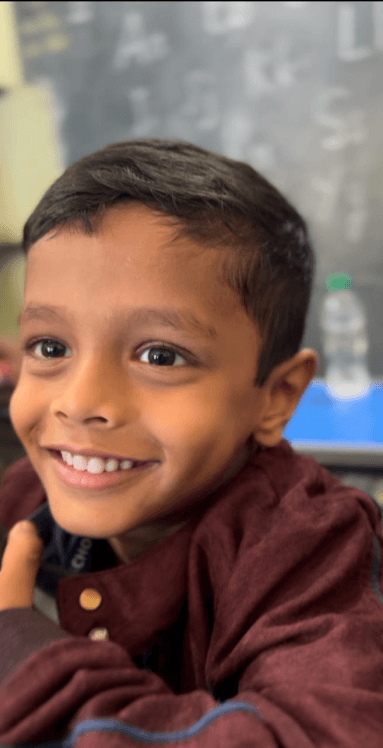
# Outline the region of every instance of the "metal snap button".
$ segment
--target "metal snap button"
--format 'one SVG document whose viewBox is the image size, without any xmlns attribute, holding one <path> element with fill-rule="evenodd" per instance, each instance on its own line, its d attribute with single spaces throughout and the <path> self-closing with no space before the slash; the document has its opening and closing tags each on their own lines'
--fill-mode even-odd
<svg viewBox="0 0 383 748">
<path fill-rule="evenodd" d="M 102 601 L 102 596 L 98 590 L 92 588 L 88 588 L 83 590 L 79 598 L 80 606 L 85 610 L 93 610 L 97 609 L 100 605 Z"/>
<path fill-rule="evenodd" d="M 91 640 L 96 641 L 104 641 L 109 640 L 109 633 L 107 629 L 103 628 L 99 627 L 101 628 L 94 628 L 89 632 L 88 636 Z"/>
</svg>

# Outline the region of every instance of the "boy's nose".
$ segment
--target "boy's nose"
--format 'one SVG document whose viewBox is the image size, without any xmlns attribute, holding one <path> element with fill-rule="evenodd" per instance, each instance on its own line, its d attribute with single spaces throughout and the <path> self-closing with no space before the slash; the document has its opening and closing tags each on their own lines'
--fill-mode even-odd
<svg viewBox="0 0 383 748">
<path fill-rule="evenodd" d="M 57 397 L 52 402 L 51 407 L 54 414 L 63 416 L 67 419 L 77 423 L 95 420 L 99 423 L 115 427 L 120 423 L 136 419 L 138 415 L 137 399 L 134 395 L 134 388 L 132 382 L 127 373 L 123 373 L 114 367 L 107 367 L 104 362 L 90 362 L 86 365 L 83 365 L 64 386 Z"/>
</svg>

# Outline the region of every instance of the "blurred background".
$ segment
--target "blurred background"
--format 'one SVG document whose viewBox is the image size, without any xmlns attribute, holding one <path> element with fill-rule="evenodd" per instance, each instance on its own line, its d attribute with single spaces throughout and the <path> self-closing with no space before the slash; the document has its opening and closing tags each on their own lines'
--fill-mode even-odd
<svg viewBox="0 0 383 748">
<path fill-rule="evenodd" d="M 0 221 L 0 363 L 3 367 L 3 385 L 12 388 L 17 378 L 17 319 L 22 297 L 25 261 L 19 250 L 23 224 L 48 186 L 75 160 L 110 143 L 141 136 L 181 138 L 251 164 L 279 188 L 307 220 L 317 257 L 316 281 L 303 345 L 316 348 L 321 356 L 317 377 L 325 376 L 319 316 L 327 275 L 340 271 L 348 273 L 367 311 L 369 344 L 368 363 L 373 380 L 383 381 L 382 333 L 383 301 L 383 159 L 382 136 L 383 112 L 383 2 L 155 2 L 0 2 Z"/>
</svg>

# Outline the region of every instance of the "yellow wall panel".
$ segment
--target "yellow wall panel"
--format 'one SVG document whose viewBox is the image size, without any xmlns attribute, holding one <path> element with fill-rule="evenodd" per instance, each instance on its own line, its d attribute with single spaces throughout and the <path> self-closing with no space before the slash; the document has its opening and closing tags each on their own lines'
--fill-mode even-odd
<svg viewBox="0 0 383 748">
<path fill-rule="evenodd" d="M 63 172 L 54 118 L 54 101 L 52 101 L 49 86 L 35 85 L 23 81 L 23 75 L 15 13 L 13 2 L 0 2 L 0 86 L 5 92 L 0 99 L 0 241 L 19 241 L 22 235 L 23 224 L 47 188 Z"/>
<path fill-rule="evenodd" d="M 21 83 L 23 79 L 22 65 L 21 61 L 16 23 L 14 6 L 13 2 L 8 2 L 0 1 L 0 87 L 5 88 L 9 88 Z"/>
<path fill-rule="evenodd" d="M 63 171 L 59 151 L 53 112 L 53 104 L 48 90 L 31 84 L 22 84 L 7 92 L 0 100 L 0 230 L 0 239 L 20 240 L 24 223 L 48 187 Z"/>
<path fill-rule="evenodd" d="M 0 270 L 0 359 L 1 357 L 1 341 L 4 337 L 11 339 L 17 339 L 19 335 L 19 331 L 17 319 L 22 307 L 24 286 L 25 282 L 25 256 L 18 252 L 14 257 L 10 258 L 6 264 Z"/>
<path fill-rule="evenodd" d="M 35 85 L 25 82 L 24 78 L 14 4 L 0 0 L 0 87 L 1 91 L 0 102 L 0 242 L 18 242 L 21 238 L 24 223 L 47 188 L 63 171 L 59 150 L 54 115 L 54 102 L 48 85 Z M 25 274 L 25 257 L 18 253 L 0 269 L 0 338 L 18 339 L 17 317 L 21 308 Z"/>
</svg>

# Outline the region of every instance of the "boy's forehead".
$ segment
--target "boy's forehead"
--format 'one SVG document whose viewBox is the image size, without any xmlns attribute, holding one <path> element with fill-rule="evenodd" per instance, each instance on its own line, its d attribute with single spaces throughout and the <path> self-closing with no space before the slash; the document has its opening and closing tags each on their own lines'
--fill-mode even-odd
<svg viewBox="0 0 383 748">
<path fill-rule="evenodd" d="M 134 333 L 147 326 L 163 326 L 185 332 L 190 340 L 197 338 L 203 346 L 217 351 L 222 349 L 226 357 L 233 348 L 244 346 L 251 357 L 259 344 L 258 330 L 241 303 L 239 296 L 223 279 L 222 262 L 227 249 L 204 247 L 184 237 L 174 241 L 175 229 L 148 210 L 139 209 L 135 211 L 116 211 L 105 218 L 101 231 L 90 235 L 80 231 L 66 228 L 46 236 L 32 247 L 26 279 L 26 285 L 21 324 L 34 318 L 45 319 L 48 325 L 56 319 L 90 334 L 114 335 L 116 329 Z M 160 263 L 153 261 L 155 256 L 162 258 Z M 157 227 L 162 231 L 158 240 Z M 31 310 L 25 316 L 27 306 Z"/>
<path fill-rule="evenodd" d="M 91 234 L 87 233 L 79 221 L 63 226 L 57 226 L 37 241 L 30 249 L 28 254 L 29 262 L 33 260 L 39 250 L 43 249 L 51 257 L 64 246 L 67 252 L 75 248 L 76 258 L 80 263 L 82 253 L 77 250 L 89 251 L 94 255 L 104 256 L 111 262 L 113 254 L 129 261 L 129 256 L 138 254 L 143 261 L 185 261 L 197 258 L 204 263 L 210 261 L 212 252 L 218 250 L 207 243 L 200 242 L 185 235 L 183 226 L 173 216 L 155 211 L 140 203 L 133 203 L 128 205 L 120 204 L 108 209 L 103 216 L 98 216 Z M 222 247 L 219 251 L 221 255 L 225 251 Z M 218 254 L 216 260 L 219 265 Z"/>
<path fill-rule="evenodd" d="M 215 295 L 219 294 L 219 304 L 227 305 L 230 295 L 232 303 L 239 300 L 237 295 L 233 296 L 223 276 L 223 263 L 228 251 L 225 247 L 219 248 L 204 244 L 180 233 L 182 228 L 173 217 L 158 213 L 139 203 L 127 206 L 119 205 L 108 210 L 94 233 L 88 235 L 80 224 L 55 228 L 30 247 L 27 259 L 26 276 L 26 286 L 32 275 L 34 280 L 43 283 L 49 271 L 66 273 L 68 264 L 73 272 L 89 276 L 89 272 L 102 268 L 104 293 L 107 289 L 108 281 L 123 283 L 127 273 L 134 278 L 144 274 L 148 282 L 155 279 L 158 273 L 174 286 L 193 285 L 196 296 L 216 307 Z"/>
</svg>

